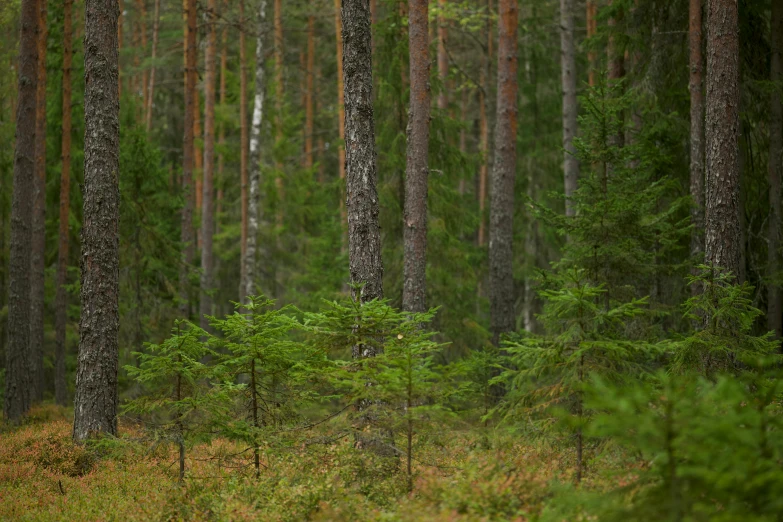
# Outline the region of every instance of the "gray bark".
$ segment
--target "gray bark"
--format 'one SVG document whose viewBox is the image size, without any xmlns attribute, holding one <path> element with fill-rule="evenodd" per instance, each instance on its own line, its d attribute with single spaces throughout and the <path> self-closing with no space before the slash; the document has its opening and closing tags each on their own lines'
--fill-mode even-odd
<svg viewBox="0 0 783 522">
<path fill-rule="evenodd" d="M 576 189 L 579 175 L 579 163 L 575 154 L 576 152 L 573 142 L 577 132 L 577 108 L 576 55 L 574 41 L 574 29 L 573 0 L 560 0 L 561 69 L 562 105 L 563 144 L 564 152 L 564 189 L 566 201 L 566 216 L 572 217 L 576 214 L 571 198 Z"/>
<path fill-rule="evenodd" d="M 21 4 L 20 21 L 21 29 L 18 72 L 18 90 L 11 218 L 9 272 L 8 315 L 7 321 L 8 341 L 6 352 L 6 374 L 4 414 L 9 421 L 16 422 L 28 411 L 31 403 L 30 354 L 30 276 L 33 182 L 35 163 L 35 131 L 38 51 L 37 47 L 39 4 L 37 0 L 23 0 Z"/>
<path fill-rule="evenodd" d="M 781 105 L 781 52 L 783 52 L 783 2 L 777 1 L 772 5 L 771 39 L 772 49 L 770 79 L 775 85 L 771 96 L 770 119 L 769 127 L 770 131 L 769 166 L 769 196 L 770 214 L 768 226 L 768 269 L 770 277 L 777 277 L 780 269 L 780 251 L 781 203 L 781 173 L 783 166 L 783 112 Z M 779 283 L 771 281 L 768 285 L 768 329 L 773 331 L 779 340 L 783 334 L 783 306 Z"/>
<path fill-rule="evenodd" d="M 430 109 L 430 89 L 429 80 L 430 66 L 428 32 L 428 0 L 409 0 L 409 22 L 408 27 L 410 60 L 410 107 L 407 131 L 407 156 L 405 186 L 403 235 L 404 251 L 404 276 L 402 306 L 405 311 L 420 312 L 426 310 L 426 269 L 428 166 L 428 152 Z"/>
<path fill-rule="evenodd" d="M 209 0 L 206 16 L 208 25 L 207 32 L 207 45 L 205 55 L 205 77 L 204 81 L 205 105 L 203 163 L 202 194 L 201 233 L 202 246 L 201 260 L 199 314 L 200 326 L 206 331 L 209 327 L 209 321 L 207 316 L 212 315 L 213 257 L 214 213 L 215 128 L 216 74 L 217 41 L 215 24 L 217 15 L 216 8 L 216 0 Z"/>
<path fill-rule="evenodd" d="M 737 277 L 741 275 L 740 262 L 743 247 L 740 220 L 740 211 L 739 108 L 740 99 L 739 82 L 739 59 L 738 8 L 736 0 L 708 0 L 707 73 L 706 100 L 706 210 L 705 260 L 709 264 L 731 271 Z"/>
<path fill-rule="evenodd" d="M 518 8 L 515 0 L 500 0 L 499 5 L 497 111 L 495 139 L 495 159 L 491 177 L 490 204 L 489 262 L 491 330 L 494 342 L 498 344 L 501 334 L 512 331 L 515 325 L 513 266 L 513 233 L 514 191 L 516 171 L 517 95 L 518 86 L 517 79 L 518 64 L 516 35 L 517 31 Z"/>
<path fill-rule="evenodd" d="M 704 106 L 703 83 L 702 28 L 702 21 L 701 0 L 690 0 L 689 31 L 689 45 L 690 75 L 689 79 L 690 101 L 690 194 L 692 199 L 691 218 L 692 227 L 690 252 L 692 257 L 698 258 L 704 253 Z M 694 284 L 694 292 L 698 290 Z"/>
<path fill-rule="evenodd" d="M 118 6 L 116 0 L 85 0 L 84 44 L 85 90 L 84 196 L 81 268 L 81 299 L 82 307 L 73 432 L 74 441 L 82 441 L 98 433 L 117 434 L 117 409 L 119 259 L 119 110 L 118 87 Z"/>
</svg>

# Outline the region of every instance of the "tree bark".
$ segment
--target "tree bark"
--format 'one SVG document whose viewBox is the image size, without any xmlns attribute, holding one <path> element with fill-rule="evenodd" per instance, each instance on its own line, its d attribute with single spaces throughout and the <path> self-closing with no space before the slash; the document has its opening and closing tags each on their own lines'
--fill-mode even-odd
<svg viewBox="0 0 783 522">
<path fill-rule="evenodd" d="M 596 10 L 595 0 L 586 0 L 586 28 L 587 38 L 590 39 L 594 37 L 597 31 Z M 596 53 L 591 48 L 588 52 L 588 83 L 590 87 L 595 87 L 595 82 L 596 58 Z"/>
<path fill-rule="evenodd" d="M 197 54 L 196 41 L 196 0 L 185 0 L 186 14 L 185 39 L 185 91 L 184 96 L 185 102 L 182 179 L 183 208 L 181 218 L 181 232 L 180 239 L 182 246 L 182 260 L 179 276 L 180 314 L 187 317 L 189 313 L 190 292 L 189 273 L 195 257 L 195 248 L 193 232 L 193 173 L 195 160 L 194 121 L 197 110 L 196 103 L 196 86 L 197 72 L 196 58 Z"/>
<path fill-rule="evenodd" d="M 30 353 L 31 399 L 34 403 L 43 400 L 44 374 L 43 354 L 44 346 L 45 267 L 45 249 L 46 165 L 46 48 L 48 31 L 47 26 L 47 0 L 39 0 L 38 43 L 37 83 L 36 92 L 36 130 L 35 171 L 33 183 L 33 204 L 30 281 L 31 286 L 30 337 Z"/>
<path fill-rule="evenodd" d="M 282 13 L 282 0 L 274 0 L 274 48 L 275 70 L 275 79 L 276 87 L 275 91 L 276 113 L 276 143 L 280 143 L 284 140 L 283 115 L 284 87 L 283 78 L 284 56 L 284 47 Z M 282 227 L 283 223 L 283 214 L 282 210 L 284 197 L 283 190 L 283 165 L 279 158 L 276 164 L 276 171 L 275 184 L 277 195 L 276 223 L 278 228 Z"/>
<path fill-rule="evenodd" d="M 265 83 L 266 79 L 264 38 L 266 33 L 266 0 L 261 0 L 259 7 L 257 23 L 255 86 L 254 104 L 250 140 L 250 191 L 248 209 L 248 227 L 244 273 L 244 279 L 242 283 L 242 294 L 243 302 L 247 303 L 247 296 L 256 295 L 255 283 L 256 273 L 256 259 L 257 239 L 259 227 L 259 210 L 261 155 L 260 139 L 265 95 Z"/>
<path fill-rule="evenodd" d="M 245 273 L 246 263 L 247 232 L 248 226 L 248 151 L 249 143 L 247 119 L 248 104 L 247 97 L 247 73 L 246 38 L 245 0 L 239 0 L 240 24 L 240 137 L 240 212 L 241 216 L 240 231 L 240 302 L 244 302 L 245 296 L 245 284 L 247 277 Z"/>
<path fill-rule="evenodd" d="M 481 163 L 479 169 L 478 198 L 479 212 L 479 226 L 477 236 L 478 246 L 483 247 L 486 242 L 486 220 L 485 215 L 486 207 L 489 158 L 489 126 L 487 113 L 488 99 L 490 87 L 490 65 L 492 57 L 492 31 L 491 16 L 492 0 L 487 0 L 487 18 L 486 25 L 487 51 L 482 57 L 483 62 L 480 74 L 481 89 L 479 93 L 479 119 Z"/>
<path fill-rule="evenodd" d="M 407 133 L 407 152 L 405 188 L 403 233 L 404 249 L 404 276 L 402 304 L 404 310 L 414 312 L 426 311 L 426 265 L 427 229 L 428 155 L 429 129 L 431 95 L 429 81 L 430 64 L 428 34 L 428 0 L 409 0 L 409 22 L 410 106 Z"/>
<path fill-rule="evenodd" d="M 573 0 L 560 0 L 561 69 L 561 82 L 563 99 L 562 106 L 563 141 L 564 155 L 564 184 L 566 216 L 573 217 L 575 213 L 572 197 L 577 187 L 577 182 L 579 174 L 579 166 L 573 141 L 577 133 L 577 114 L 578 110 L 577 99 L 576 64 L 574 37 Z"/>
<path fill-rule="evenodd" d="M 448 57 L 446 49 L 448 32 L 446 19 L 442 12 L 446 9 L 447 0 L 438 0 L 438 5 L 442 13 L 438 16 L 437 23 L 437 58 L 438 74 L 441 84 L 441 89 L 439 93 L 437 102 L 439 110 L 444 110 L 448 107 L 447 85 L 449 68 L 448 61 Z"/>
<path fill-rule="evenodd" d="M 513 234 L 514 190 L 516 170 L 517 98 L 517 43 L 516 39 L 518 14 L 516 0 L 499 0 L 498 83 L 497 117 L 495 140 L 495 160 L 491 180 L 489 259 L 490 269 L 490 307 L 493 341 L 497 344 L 502 334 L 513 330 L 515 324 L 513 266 Z"/>
<path fill-rule="evenodd" d="M 156 71 L 155 63 L 157 56 L 157 51 L 159 35 L 160 9 L 160 0 L 155 0 L 154 9 L 153 34 L 151 55 L 152 63 L 149 74 L 149 80 L 148 95 L 146 99 L 146 112 L 145 119 L 147 132 L 150 132 L 152 124 L 152 112 L 154 100 L 155 75 Z"/>
<path fill-rule="evenodd" d="M 200 327 L 206 331 L 209 327 L 208 315 L 212 315 L 212 302 L 214 211 L 215 128 L 216 72 L 217 43 L 215 22 L 217 15 L 217 0 L 209 0 L 207 11 L 208 24 L 207 33 L 207 44 L 205 54 L 205 108 L 204 131 L 204 159 L 201 225 L 202 234 L 200 296 Z"/>
<path fill-rule="evenodd" d="M 35 169 L 37 89 L 38 65 L 38 36 L 39 0 L 22 0 L 20 15 L 21 33 L 20 37 L 18 71 L 18 94 L 16 110 L 16 131 L 12 197 L 9 271 L 8 315 L 7 319 L 8 341 L 6 356 L 5 396 L 4 413 L 8 421 L 17 422 L 27 413 L 31 404 L 30 345 L 30 289 L 31 236 L 33 211 L 32 205 Z"/>
<path fill-rule="evenodd" d="M 343 0 L 342 11 L 342 26 L 344 84 L 347 185 L 347 206 L 350 282 L 362 286 L 353 291 L 354 298 L 363 303 L 383 297 L 382 275 L 383 271 L 380 234 L 374 125 L 371 32 L 369 6 L 367 0 Z M 367 346 L 361 354 L 358 347 L 354 347 L 354 358 L 375 355 Z"/>
<path fill-rule="evenodd" d="M 739 136 L 739 61 L 738 8 L 736 0 L 708 0 L 707 72 L 706 99 L 706 214 L 705 259 L 707 263 L 731 271 L 736 278 L 741 274 L 740 261 L 743 248 L 739 208 L 740 191 Z"/>
<path fill-rule="evenodd" d="M 85 70 L 85 121 L 84 224 L 82 229 L 81 296 L 82 308 L 73 433 L 74 440 L 82 441 L 97 433 L 117 434 L 117 387 L 119 308 L 119 141 L 118 48 L 117 34 L 118 10 L 116 0 L 85 0 L 84 66 Z"/>
<path fill-rule="evenodd" d="M 305 168 L 310 169 L 314 165 L 313 152 L 314 114 L 314 79 L 315 57 L 315 16 L 311 14 L 308 18 L 307 49 L 306 73 L 305 105 Z"/>
<path fill-rule="evenodd" d="M 610 17 L 607 24 L 609 32 L 607 47 L 608 69 L 608 79 L 610 85 L 617 84 L 621 79 L 625 77 L 625 69 L 624 50 L 618 42 L 616 34 L 618 22 L 622 21 L 624 16 L 622 8 L 619 8 L 616 16 Z M 623 127 L 623 114 L 621 113 L 617 115 L 620 120 L 617 132 L 612 134 L 608 138 L 608 142 L 611 147 L 623 147 L 625 143 Z M 609 5 L 612 6 L 612 0 L 609 0 Z"/>
<path fill-rule="evenodd" d="M 146 4 L 146 0 L 136 0 L 139 19 L 137 22 L 141 48 L 140 52 L 142 56 L 146 56 L 147 48 L 147 36 L 146 25 L 147 19 Z M 141 74 L 142 106 L 145 110 L 145 115 L 148 103 L 149 93 L 148 89 L 149 81 L 149 73 L 148 68 L 144 67 Z"/>
<path fill-rule="evenodd" d="M 768 228 L 768 277 L 777 278 L 780 267 L 780 252 L 781 202 L 781 172 L 783 168 L 783 111 L 781 104 L 781 83 L 782 75 L 781 52 L 783 52 L 783 3 L 779 2 L 772 3 L 771 34 L 771 65 L 770 78 L 774 85 L 771 97 L 770 109 L 769 177 L 769 196 L 770 214 Z M 781 298 L 780 284 L 771 279 L 768 285 L 768 329 L 774 331 L 777 339 L 783 337 L 783 305 Z"/>
<path fill-rule="evenodd" d="M 67 401 L 67 391 L 65 362 L 66 356 L 66 334 L 68 297 L 66 288 L 69 251 L 70 180 L 72 119 L 71 104 L 72 89 L 71 84 L 72 48 L 73 41 L 72 28 L 72 10 L 73 0 L 65 0 L 63 6 L 63 53 L 62 76 L 62 115 L 61 170 L 59 210 L 58 241 L 58 261 L 55 306 L 55 335 L 56 339 L 55 352 L 55 402 L 64 407 Z"/>
<path fill-rule="evenodd" d="M 340 4 L 340 0 L 334 0 L 335 14 L 336 41 L 337 78 L 338 130 L 339 141 L 338 150 L 338 174 L 340 182 L 340 204 L 339 204 L 341 219 L 344 228 L 347 232 L 347 217 L 345 205 L 346 199 L 346 161 L 345 138 L 345 115 L 344 92 L 343 52 L 342 19 Z"/>
<path fill-rule="evenodd" d="M 690 194 L 692 199 L 691 216 L 691 224 L 693 228 L 691 234 L 690 253 L 692 257 L 700 257 L 704 251 L 704 102 L 703 91 L 702 20 L 701 0 L 690 0 L 689 21 L 689 55 L 690 69 L 689 80 L 690 102 Z M 697 292 L 696 285 L 692 288 Z"/>
</svg>

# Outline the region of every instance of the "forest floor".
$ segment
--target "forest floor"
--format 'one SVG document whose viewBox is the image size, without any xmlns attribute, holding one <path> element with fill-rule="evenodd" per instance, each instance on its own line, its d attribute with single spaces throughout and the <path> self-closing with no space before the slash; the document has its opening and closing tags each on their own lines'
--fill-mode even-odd
<svg viewBox="0 0 783 522">
<path fill-rule="evenodd" d="M 138 520 L 345 520 L 559 520 L 555 512 L 546 517 L 547 505 L 557 490 L 571 489 L 573 450 L 542 442 L 525 442 L 492 429 L 436 430 L 417 436 L 413 490 L 409 494 L 403 459 L 379 460 L 353 447 L 353 437 L 338 426 L 321 426 L 282 446 L 262 448 L 260 477 L 255 477 L 251 453 L 225 440 L 217 439 L 188 447 L 185 483 L 179 485 L 176 446 L 151 442 L 140 428 L 121 423 L 119 439 L 106 438 L 87 448 L 72 444 L 69 411 L 52 406 L 36 408 L 23 426 L 0 430 L 0 520 L 65 520 L 69 521 Z M 616 461 L 611 482 L 633 481 L 635 470 Z M 607 486 L 607 474 L 594 473 L 580 486 L 596 491 Z"/>
</svg>

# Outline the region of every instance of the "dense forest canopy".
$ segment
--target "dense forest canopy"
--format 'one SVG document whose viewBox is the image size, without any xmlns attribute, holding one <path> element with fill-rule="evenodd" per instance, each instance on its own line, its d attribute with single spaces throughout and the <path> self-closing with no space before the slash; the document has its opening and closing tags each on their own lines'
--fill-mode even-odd
<svg viewBox="0 0 783 522">
<path fill-rule="evenodd" d="M 470 519 L 775 520 L 783 513 L 780 364 L 783 315 L 781 228 L 783 1 L 757 0 L 10 0 L 0 4 L 0 258 L 0 379 L 4 418 L 1 435 L 21 447 L 43 432 L 53 458 L 0 451 L 0 497 L 9 484 L 1 470 L 26 463 L 55 474 L 63 497 L 72 479 L 139 456 L 137 473 L 192 488 L 157 498 L 168 517 L 229 519 L 231 494 L 247 517 L 352 519 L 382 516 L 423 520 L 450 513 Z M 338 472 L 307 484 L 320 493 L 307 500 L 290 487 L 326 458 Z M 30 508 L 17 498 L 4 513 L 13 519 Z M 271 489 L 266 503 L 246 500 Z M 40 477 L 32 473 L 25 484 L 33 492 Z M 196 478 L 214 473 L 209 488 Z"/>
</svg>

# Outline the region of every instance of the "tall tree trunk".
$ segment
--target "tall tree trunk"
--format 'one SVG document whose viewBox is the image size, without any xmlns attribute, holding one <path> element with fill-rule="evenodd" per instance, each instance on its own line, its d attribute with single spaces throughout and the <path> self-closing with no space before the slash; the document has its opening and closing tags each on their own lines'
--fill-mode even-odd
<svg viewBox="0 0 783 522">
<path fill-rule="evenodd" d="M 342 29 L 346 141 L 347 199 L 350 282 L 362 286 L 353 291 L 354 298 L 363 303 L 383 297 L 382 277 L 383 271 L 380 235 L 374 124 L 370 13 L 367 0 L 343 0 L 342 11 Z M 358 346 L 354 348 L 353 358 L 375 355 L 371 348 L 365 346 L 363 352 Z"/>
<path fill-rule="evenodd" d="M 139 35 L 139 42 L 141 46 L 140 54 L 146 58 L 147 46 L 147 31 L 146 25 L 147 21 L 146 0 L 136 0 L 139 19 L 137 23 Z M 149 94 L 148 90 L 149 80 L 148 78 L 149 74 L 147 67 L 144 67 L 141 73 L 142 107 L 146 110 Z"/>
<path fill-rule="evenodd" d="M 194 118 L 194 138 L 202 137 L 202 142 L 195 141 L 194 150 L 194 158 L 195 170 L 194 174 L 195 188 L 195 211 L 197 219 L 199 220 L 202 212 L 203 198 L 203 138 L 201 120 L 201 108 L 200 93 L 197 87 L 194 92 L 195 107 Z M 196 229 L 196 241 L 197 249 L 201 249 L 201 231 L 200 227 Z"/>
<path fill-rule="evenodd" d="M 246 264 L 247 231 L 248 227 L 248 151 L 249 141 L 247 119 L 248 104 L 247 99 L 247 73 L 246 38 L 245 0 L 239 0 L 240 24 L 240 145 L 240 212 L 241 216 L 240 231 L 240 302 L 244 302 L 245 295 L 244 291 L 246 278 L 245 270 Z"/>
<path fill-rule="evenodd" d="M 341 218 L 341 223 L 347 232 L 346 195 L 346 160 L 345 137 L 345 114 L 344 91 L 343 49 L 342 18 L 340 4 L 341 0 L 334 0 L 335 14 L 336 41 L 337 77 L 338 131 L 339 142 L 338 151 L 338 174 L 340 182 L 340 201 L 339 205 Z"/>
<path fill-rule="evenodd" d="M 446 19 L 442 12 L 446 9 L 447 0 L 438 0 L 438 5 L 442 13 L 438 16 L 437 23 L 437 58 L 438 74 L 441 84 L 441 89 L 439 93 L 437 102 L 439 110 L 444 110 L 448 107 L 447 84 L 449 68 L 447 51 L 446 49 L 447 43 L 447 34 L 448 32 Z"/>
<path fill-rule="evenodd" d="M 74 441 L 82 441 L 98 433 L 117 434 L 117 388 L 119 309 L 119 110 L 117 66 L 118 60 L 118 46 L 117 35 L 118 9 L 116 0 L 85 0 L 84 66 L 85 70 L 85 119 L 84 224 L 82 229 L 81 298 L 82 307 L 73 432 Z"/>
<path fill-rule="evenodd" d="M 771 97 L 770 117 L 769 180 L 769 195 L 770 215 L 768 229 L 768 277 L 777 278 L 780 267 L 780 257 L 779 253 L 780 243 L 781 211 L 781 172 L 783 168 L 783 114 L 780 91 L 782 75 L 781 52 L 783 52 L 783 3 L 778 1 L 772 3 L 771 35 L 771 65 L 770 78 L 774 85 Z M 775 332 L 776 338 L 780 339 L 783 334 L 783 308 L 780 285 L 772 280 L 768 284 L 768 329 Z"/>
<path fill-rule="evenodd" d="M 563 144 L 564 152 L 564 189 L 566 200 L 566 216 L 571 217 L 575 215 L 575 209 L 571 198 L 577 187 L 577 182 L 579 174 L 579 166 L 573 141 L 577 132 L 577 101 L 576 62 L 574 38 L 573 0 L 560 0 L 561 71 L 562 103 Z"/>
<path fill-rule="evenodd" d="M 276 120 L 276 143 L 280 143 L 284 140 L 283 115 L 284 88 L 283 79 L 284 55 L 284 46 L 282 16 L 282 0 L 274 0 L 274 46 L 276 97 L 275 95 L 277 119 Z M 275 188 L 276 187 L 278 201 L 276 215 L 276 223 L 278 228 L 282 227 L 283 221 L 283 214 L 282 210 L 283 202 L 283 183 L 282 172 L 284 167 L 279 157 L 276 166 Z"/>
<path fill-rule="evenodd" d="M 241 291 L 243 302 L 247 302 L 247 296 L 256 295 L 255 281 L 256 275 L 256 259 L 257 239 L 259 227 L 259 207 L 261 163 L 261 129 L 265 96 L 265 83 L 266 79 L 264 38 L 266 34 L 266 0 L 261 0 L 257 17 L 256 44 L 255 92 L 250 141 L 250 191 L 248 209 L 248 227 L 244 274 Z"/>
<path fill-rule="evenodd" d="M 193 180 L 195 157 L 194 128 L 194 121 L 197 110 L 196 103 L 197 56 L 196 39 L 196 0 L 184 0 L 186 9 L 185 45 L 185 105 L 183 147 L 182 185 L 183 203 L 180 240 L 182 245 L 182 260 L 179 276 L 180 314 L 187 317 L 190 309 L 190 290 L 189 275 L 195 256 L 195 248 L 193 230 Z"/>
<path fill-rule="evenodd" d="M 478 246 L 483 247 L 486 242 L 486 219 L 485 215 L 489 159 L 489 127 L 487 111 L 490 86 L 490 65 L 492 57 L 492 28 L 491 19 L 492 0 L 487 0 L 487 16 L 486 25 L 487 51 L 482 57 L 483 62 L 480 73 L 481 89 L 479 93 L 479 120 L 481 163 L 479 169 L 478 198 L 479 210 L 479 226 L 477 240 Z"/>
<path fill-rule="evenodd" d="M 202 240 L 201 263 L 200 298 L 200 322 L 201 328 L 206 330 L 209 326 L 207 315 L 212 315 L 213 244 L 214 226 L 214 198 L 215 140 L 216 63 L 217 49 L 216 27 L 217 7 L 217 0 L 209 0 L 207 11 L 208 22 L 207 35 L 207 43 L 205 55 L 205 81 L 204 159 L 202 207 L 201 220 Z"/>
<path fill-rule="evenodd" d="M 403 235 L 404 243 L 404 278 L 402 304 L 404 310 L 415 312 L 426 311 L 426 271 L 428 166 L 429 121 L 430 117 L 430 95 L 429 78 L 430 66 L 428 32 L 428 0 L 409 0 L 409 23 L 410 103 L 407 134 L 407 153 L 405 187 Z"/>
<path fill-rule="evenodd" d="M 517 29 L 518 13 L 516 0 L 499 0 L 498 83 L 497 118 L 495 140 L 495 157 L 491 180 L 490 203 L 490 238 L 489 243 L 491 328 L 494 343 L 498 344 L 501 334 L 514 330 L 515 322 L 513 276 L 513 233 L 514 191 L 516 168 L 517 102 Z"/>
<path fill-rule="evenodd" d="M 8 341 L 6 356 L 5 397 L 4 414 L 9 421 L 16 422 L 28 411 L 31 404 L 30 345 L 30 273 L 34 178 L 35 173 L 36 121 L 38 62 L 38 36 L 39 0 L 23 0 L 21 4 L 20 19 L 21 30 L 18 67 L 18 94 L 16 112 L 16 131 L 11 218 L 11 232 L 9 269 L 8 318 L 7 316 Z"/>
<path fill-rule="evenodd" d="M 123 40 L 124 0 L 118 0 L 119 7 L 118 30 L 118 54 L 121 55 L 123 46 Z M 122 81 L 121 70 L 119 76 L 120 80 L 118 82 L 118 97 L 121 98 L 122 92 Z M 121 62 L 118 61 L 118 71 L 121 67 Z M 183 0 L 184 2 L 188 0 Z"/>
<path fill-rule="evenodd" d="M 146 112 L 145 119 L 147 132 L 150 133 L 152 122 L 152 112 L 154 100 L 154 92 L 156 68 L 155 63 L 157 56 L 157 51 L 159 35 L 160 9 L 160 0 L 155 0 L 154 7 L 153 35 L 151 55 L 152 65 L 149 74 L 149 80 L 148 95 L 146 101 Z"/>
<path fill-rule="evenodd" d="M 43 351 L 44 345 L 45 268 L 45 219 L 46 197 L 46 47 L 48 31 L 47 26 L 47 0 L 39 0 L 38 51 L 36 99 L 36 128 L 35 173 L 33 183 L 33 206 L 30 279 L 31 288 L 30 335 L 30 349 L 31 401 L 40 402 L 43 398 L 44 376 Z"/>
<path fill-rule="evenodd" d="M 72 116 L 71 107 L 71 77 L 73 36 L 72 31 L 72 10 L 73 0 L 65 0 L 63 6 L 63 53 L 62 76 L 62 115 L 61 170 L 58 235 L 58 260 L 55 305 L 55 334 L 56 338 L 55 353 L 55 399 L 57 404 L 65 407 L 67 400 L 67 391 L 65 362 L 66 356 L 67 290 L 66 291 L 69 250 L 70 181 Z"/>
<path fill-rule="evenodd" d="M 586 30 L 588 39 L 593 38 L 597 32 L 596 9 L 596 5 L 595 0 L 586 0 Z M 590 87 L 595 86 L 596 54 L 594 50 L 590 49 L 588 52 L 588 83 Z"/>
<path fill-rule="evenodd" d="M 740 223 L 739 128 L 739 105 L 740 101 L 739 80 L 739 57 L 738 6 L 736 0 L 708 0 L 707 70 L 706 101 L 706 214 L 705 259 L 707 263 L 731 271 L 737 278 L 741 274 L 740 263 L 743 247 Z"/>
<path fill-rule="evenodd" d="M 624 50 L 618 42 L 617 34 L 618 28 L 618 23 L 622 21 L 624 16 L 622 8 L 619 8 L 616 15 L 609 18 L 608 23 L 609 29 L 609 34 L 607 46 L 608 70 L 608 78 L 610 85 L 615 84 L 625 77 L 625 62 Z M 618 114 L 619 122 L 617 131 L 609 136 L 608 141 L 609 145 L 615 147 L 620 147 L 624 146 L 623 113 Z M 609 5 L 611 5 L 613 0 L 609 0 Z"/>
<path fill-rule="evenodd" d="M 700 257 L 704 251 L 704 114 L 702 36 L 702 0 L 690 0 L 689 17 L 689 57 L 690 67 L 689 80 L 690 102 L 690 194 L 692 199 L 691 218 L 692 230 L 691 234 L 690 251 L 691 256 L 695 258 Z M 695 284 L 693 290 L 698 291 Z"/>
<path fill-rule="evenodd" d="M 311 14 L 308 18 L 307 51 L 306 72 L 305 107 L 305 167 L 309 169 L 314 165 L 313 152 L 314 114 L 314 79 L 315 57 L 315 16 Z"/>
</svg>

